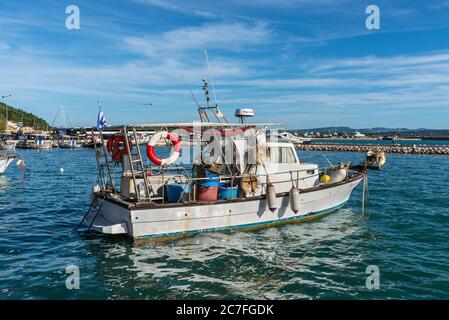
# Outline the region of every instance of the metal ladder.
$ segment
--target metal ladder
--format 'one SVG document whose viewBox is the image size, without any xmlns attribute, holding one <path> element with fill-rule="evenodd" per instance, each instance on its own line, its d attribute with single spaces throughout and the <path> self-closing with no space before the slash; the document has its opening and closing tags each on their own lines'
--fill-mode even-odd
<svg viewBox="0 0 449 320">
<path fill-rule="evenodd" d="M 130 149 L 131 144 L 129 138 L 127 127 L 123 127 L 123 134 L 125 138 L 126 150 L 127 154 L 134 186 L 136 198 L 138 202 L 143 201 L 151 201 L 151 195 L 152 191 L 148 182 L 147 172 L 145 170 L 139 146 L 137 132 L 135 127 L 132 128 L 132 134 L 137 148 Z M 141 175 L 143 179 L 144 183 L 144 187 L 145 195 L 142 197 L 139 191 L 137 181 L 137 176 Z M 135 154 L 132 150 L 136 150 Z M 136 168 L 134 168 L 134 164 L 136 164 Z"/>
<path fill-rule="evenodd" d="M 114 176 L 112 167 L 113 162 L 109 160 L 109 154 L 106 148 L 104 141 L 103 134 L 100 133 L 101 147 L 98 147 L 96 143 L 96 136 L 94 133 L 93 136 L 95 153 L 97 161 L 98 168 L 100 180 L 102 186 L 102 190 L 106 191 L 111 190 L 109 191 L 115 192 L 116 190 Z"/>
</svg>

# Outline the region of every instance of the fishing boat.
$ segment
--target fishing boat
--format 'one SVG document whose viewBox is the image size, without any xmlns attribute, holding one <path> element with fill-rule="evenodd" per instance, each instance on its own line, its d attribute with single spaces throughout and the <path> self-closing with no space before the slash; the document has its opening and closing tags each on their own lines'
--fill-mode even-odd
<svg viewBox="0 0 449 320">
<path fill-rule="evenodd" d="M 0 142 L 0 151 L 15 151 L 16 145 L 16 143 L 14 142 L 4 141 L 6 142 Z"/>
<path fill-rule="evenodd" d="M 216 105 L 210 105 L 205 82 L 207 106 L 197 106 L 201 122 L 187 123 L 127 125 L 107 128 L 119 132 L 104 141 L 100 131 L 102 147 L 96 148 L 99 182 L 92 190 L 91 207 L 80 222 L 87 230 L 112 235 L 126 235 L 135 240 L 152 240 L 167 239 L 204 232 L 254 229 L 315 219 L 339 209 L 347 203 L 353 190 L 367 177 L 368 164 L 331 164 L 324 167 L 303 160 L 297 154 L 293 143 L 280 141 L 267 132 L 277 124 L 252 124 L 244 120 L 244 114 L 239 113 L 241 122 L 229 123 Z M 138 131 L 157 131 L 147 143 L 145 153 L 151 163 L 146 166 L 139 144 L 131 143 L 138 140 Z M 162 159 L 156 155 L 156 145 L 162 138 L 171 142 L 172 148 L 167 157 Z M 185 148 L 182 142 L 192 137 L 201 137 L 199 150 L 187 156 L 193 148 Z M 217 121 L 212 122 L 209 113 L 216 117 Z M 178 162 L 182 150 L 182 163 Z M 192 159 L 191 164 L 186 164 L 188 159 Z"/>
<path fill-rule="evenodd" d="M 15 151 L 16 145 L 17 142 L 14 140 L 14 136 L 10 135 L 3 135 L 1 136 L 0 137 L 0 151 L 8 151 L 12 152 Z"/>
<path fill-rule="evenodd" d="M 59 148 L 68 149 L 78 149 L 83 147 L 83 142 L 81 141 L 76 137 L 66 136 L 63 137 L 62 136 L 58 142 L 58 146 Z"/>
<path fill-rule="evenodd" d="M 34 140 L 35 141 L 31 143 L 31 149 L 42 150 L 48 150 L 52 148 L 52 142 L 50 137 L 46 135 L 36 135 Z"/>
<path fill-rule="evenodd" d="M 43 150 L 48 150 L 52 148 L 52 142 L 50 136 L 43 134 L 33 134 L 26 136 L 22 137 L 16 145 L 17 148 L 22 149 Z"/>
</svg>

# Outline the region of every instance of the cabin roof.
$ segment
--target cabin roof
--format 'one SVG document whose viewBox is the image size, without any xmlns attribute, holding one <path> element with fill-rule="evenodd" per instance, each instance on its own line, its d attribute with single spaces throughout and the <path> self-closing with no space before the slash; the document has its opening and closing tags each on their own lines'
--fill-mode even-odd
<svg viewBox="0 0 449 320">
<path fill-rule="evenodd" d="M 118 130 L 126 126 L 131 128 L 151 130 L 152 129 L 161 129 L 166 128 L 170 129 L 181 128 L 196 128 L 200 127 L 205 128 L 232 128 L 255 127 L 268 127 L 279 126 L 282 124 L 276 123 L 225 123 L 205 122 L 201 122 L 197 122 L 175 123 L 165 123 L 143 124 L 133 124 L 114 126 L 109 126 L 103 129 L 105 131 Z"/>
</svg>

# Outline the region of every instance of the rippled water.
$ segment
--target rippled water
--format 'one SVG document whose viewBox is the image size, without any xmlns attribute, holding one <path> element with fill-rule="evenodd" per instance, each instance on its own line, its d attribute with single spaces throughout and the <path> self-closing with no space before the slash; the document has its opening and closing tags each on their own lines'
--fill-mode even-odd
<svg viewBox="0 0 449 320">
<path fill-rule="evenodd" d="M 96 165 L 92 150 L 54 150 L 38 152 L 21 151 L 29 166 L 29 176 L 25 177 L 15 166 L 11 166 L 0 181 L 0 299 L 41 299 L 112 298 L 139 299 L 224 298 L 312 299 L 329 298 L 416 298 L 420 299 L 449 298 L 449 200 L 447 187 L 449 179 L 449 156 L 391 155 L 383 172 L 371 172 L 369 182 L 370 203 L 365 215 L 361 214 L 361 187 L 357 189 L 346 207 L 333 214 L 313 222 L 288 225 L 251 232 L 227 232 L 202 234 L 166 243 L 135 244 L 126 238 L 84 237 L 73 230 L 87 209 L 90 190 L 96 179 Z M 68 290 L 65 285 L 67 265 L 80 266 L 80 290 Z M 380 270 L 380 290 L 368 290 L 365 286 L 367 265 L 377 265 Z M 340 153 L 326 153 L 328 157 L 337 161 L 361 158 L 362 154 Z M 62 166 L 65 173 L 58 172 Z"/>
</svg>

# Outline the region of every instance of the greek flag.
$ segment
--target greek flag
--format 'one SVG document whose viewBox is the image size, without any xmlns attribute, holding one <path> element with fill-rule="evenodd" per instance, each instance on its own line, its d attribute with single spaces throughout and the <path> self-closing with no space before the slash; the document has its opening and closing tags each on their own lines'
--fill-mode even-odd
<svg viewBox="0 0 449 320">
<path fill-rule="evenodd" d="M 99 109 L 97 120 L 97 124 L 96 126 L 97 130 L 102 130 L 103 128 L 108 126 L 104 113 L 101 106 L 99 102 L 97 101 Z"/>
</svg>

